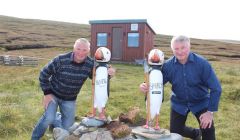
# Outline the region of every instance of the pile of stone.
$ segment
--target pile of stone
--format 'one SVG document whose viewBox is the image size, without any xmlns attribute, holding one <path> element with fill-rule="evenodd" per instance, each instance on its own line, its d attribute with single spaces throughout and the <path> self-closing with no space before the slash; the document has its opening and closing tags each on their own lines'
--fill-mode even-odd
<svg viewBox="0 0 240 140">
<path fill-rule="evenodd" d="M 131 138 L 130 133 L 131 135 L 131 128 L 127 125 L 122 123 L 118 121 L 113 121 L 109 119 L 106 121 L 99 120 L 95 118 L 85 118 L 79 123 L 74 123 L 74 124 L 69 130 L 69 131 L 66 130 L 58 127 L 53 129 L 53 136 L 55 140 L 111 140 L 124 138 L 125 139 L 126 137 Z"/>
<path fill-rule="evenodd" d="M 55 140 L 138 140 L 143 140 L 148 138 L 159 139 L 168 138 L 163 140 L 181 140 L 179 135 L 173 136 L 178 139 L 173 139 L 169 136 L 171 135 L 169 131 L 170 130 L 162 129 L 158 131 L 152 131 L 152 130 L 141 127 L 145 122 L 145 118 L 144 120 L 140 115 L 140 109 L 138 108 L 133 108 L 127 113 L 126 114 L 122 113 L 120 115 L 117 119 L 113 120 L 109 117 L 108 117 L 106 121 L 101 120 L 94 118 L 87 117 L 83 117 L 83 118 L 80 123 L 74 123 L 74 125 L 68 131 L 64 129 L 58 128 L 58 127 L 53 129 L 53 136 Z"/>
</svg>

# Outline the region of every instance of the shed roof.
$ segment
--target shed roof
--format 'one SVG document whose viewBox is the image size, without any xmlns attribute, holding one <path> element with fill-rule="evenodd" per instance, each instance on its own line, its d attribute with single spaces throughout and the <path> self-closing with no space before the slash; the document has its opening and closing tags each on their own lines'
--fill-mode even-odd
<svg viewBox="0 0 240 140">
<path fill-rule="evenodd" d="M 146 23 L 149 28 L 151 29 L 154 34 L 157 34 L 155 32 L 147 22 L 147 19 L 124 19 L 120 20 L 90 20 L 89 23 L 92 24 L 109 24 L 124 23 Z"/>
</svg>

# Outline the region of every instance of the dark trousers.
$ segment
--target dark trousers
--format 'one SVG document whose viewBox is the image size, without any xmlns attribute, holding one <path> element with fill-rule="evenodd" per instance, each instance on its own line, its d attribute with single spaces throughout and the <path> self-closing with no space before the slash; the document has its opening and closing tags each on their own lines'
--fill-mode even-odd
<svg viewBox="0 0 240 140">
<path fill-rule="evenodd" d="M 182 115 L 178 113 L 172 109 L 171 108 L 170 125 L 170 129 L 171 133 L 177 133 L 183 136 L 184 137 L 190 138 L 192 139 L 196 138 L 199 134 L 199 129 L 193 129 L 195 128 L 188 127 L 185 125 L 187 117 L 189 112 L 188 112 L 186 116 Z M 214 124 L 213 122 L 211 128 L 202 129 L 202 128 L 200 129 L 202 133 L 202 140 L 215 140 L 215 131 Z M 204 109 L 194 114 L 197 119 L 199 124 L 200 124 L 200 120 L 199 119 L 200 115 L 207 111 L 207 109 Z"/>
</svg>

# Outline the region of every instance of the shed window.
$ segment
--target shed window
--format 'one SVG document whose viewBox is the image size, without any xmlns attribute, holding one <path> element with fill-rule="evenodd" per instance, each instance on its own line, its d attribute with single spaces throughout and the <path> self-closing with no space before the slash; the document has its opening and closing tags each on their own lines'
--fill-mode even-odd
<svg viewBox="0 0 240 140">
<path fill-rule="evenodd" d="M 97 33 L 97 46 L 107 46 L 107 33 Z"/>
<path fill-rule="evenodd" d="M 128 33 L 128 47 L 139 47 L 139 33 Z"/>
</svg>

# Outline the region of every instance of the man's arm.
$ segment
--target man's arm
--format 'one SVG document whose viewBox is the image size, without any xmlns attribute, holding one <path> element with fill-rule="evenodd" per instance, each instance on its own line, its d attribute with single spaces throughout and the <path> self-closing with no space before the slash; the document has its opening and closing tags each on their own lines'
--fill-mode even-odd
<svg viewBox="0 0 240 140">
<path fill-rule="evenodd" d="M 163 79 L 163 85 L 165 85 L 168 81 L 169 83 L 169 77 L 168 79 L 169 74 L 168 76 L 169 72 L 169 69 L 168 71 L 167 66 L 166 64 L 163 64 L 161 71 L 162 71 Z"/>
<path fill-rule="evenodd" d="M 205 65 L 204 64 L 202 79 L 207 87 L 210 89 L 210 98 L 208 107 L 208 111 L 202 114 L 199 119 L 200 119 L 200 125 L 203 129 L 208 128 L 210 128 L 212 124 L 213 120 L 213 112 L 218 110 L 218 107 L 222 90 L 219 80 L 218 80 L 214 71 L 210 64 L 207 61 Z"/>
<path fill-rule="evenodd" d="M 44 93 L 44 95 L 46 95 L 51 94 L 50 81 L 49 82 L 50 77 L 56 73 L 60 66 L 60 64 L 59 57 L 57 57 L 52 60 L 41 70 L 39 78 L 40 84 L 41 87 Z"/>
<path fill-rule="evenodd" d="M 205 65 L 204 64 L 203 75 L 203 80 L 206 86 L 207 86 L 210 91 L 210 98 L 208 107 L 208 111 L 213 112 L 217 111 L 218 109 L 218 107 L 219 103 L 222 90 L 219 80 L 218 80 L 214 71 L 210 64 L 207 61 Z"/>
</svg>

